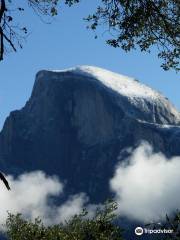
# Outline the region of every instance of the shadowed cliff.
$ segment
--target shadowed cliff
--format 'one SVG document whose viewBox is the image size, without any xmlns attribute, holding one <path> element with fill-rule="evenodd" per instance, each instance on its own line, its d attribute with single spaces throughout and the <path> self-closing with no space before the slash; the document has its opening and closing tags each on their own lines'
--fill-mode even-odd
<svg viewBox="0 0 180 240">
<path fill-rule="evenodd" d="M 31 97 L 24 107 L 20 110 L 11 112 L 10 116 L 6 120 L 3 129 L 0 134 L 0 169 L 6 172 L 15 174 L 38 169 L 44 170 L 48 174 L 57 174 L 65 184 L 65 193 L 72 194 L 79 192 L 86 192 L 92 202 L 98 202 L 103 201 L 110 196 L 109 187 L 109 179 L 113 176 L 115 167 L 118 162 L 123 160 L 129 153 L 125 150 L 128 147 L 135 148 L 141 141 L 145 140 L 154 146 L 155 151 L 161 151 L 168 156 L 180 155 L 180 115 L 176 109 L 170 104 L 168 100 L 159 93 L 145 86 L 133 79 L 116 74 L 110 72 L 99 68 L 85 66 L 62 71 L 41 71 L 37 74 Z"/>
</svg>

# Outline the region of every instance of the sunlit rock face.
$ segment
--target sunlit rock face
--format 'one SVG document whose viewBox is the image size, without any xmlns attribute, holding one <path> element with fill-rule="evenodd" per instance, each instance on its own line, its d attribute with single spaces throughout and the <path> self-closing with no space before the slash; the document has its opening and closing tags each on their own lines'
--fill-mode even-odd
<svg viewBox="0 0 180 240">
<path fill-rule="evenodd" d="M 98 202 L 103 201 L 110 196 L 109 185 L 109 179 L 113 176 L 116 164 L 124 159 L 129 153 L 125 149 L 129 147 L 134 148 L 143 140 L 147 141 L 154 146 L 155 151 L 161 151 L 168 156 L 175 155 L 180 155 L 180 114 L 171 104 L 168 100 L 159 93 L 133 79 L 98 68 L 85 66 L 59 71 L 48 71 L 44 70 L 37 73 L 35 82 L 32 94 L 29 100 L 21 110 L 11 112 L 10 116 L 6 120 L 3 129 L 0 134 L 0 167 L 3 171 L 16 174 L 37 169 L 41 169 L 50 174 L 56 174 L 65 184 L 65 193 L 72 194 L 79 192 L 85 192 L 90 198 L 92 202 Z"/>
</svg>

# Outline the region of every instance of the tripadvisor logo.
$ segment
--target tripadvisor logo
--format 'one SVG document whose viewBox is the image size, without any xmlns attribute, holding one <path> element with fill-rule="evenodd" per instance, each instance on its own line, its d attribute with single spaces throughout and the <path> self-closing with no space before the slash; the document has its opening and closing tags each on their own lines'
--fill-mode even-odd
<svg viewBox="0 0 180 240">
<path fill-rule="evenodd" d="M 136 227 L 135 230 L 135 234 L 141 236 L 139 235 L 146 234 L 172 234 L 173 232 L 173 230 L 171 229 L 150 229 L 144 228 L 144 229 L 141 227 Z"/>
<path fill-rule="evenodd" d="M 136 227 L 135 232 L 135 234 L 140 236 L 141 235 L 143 234 L 143 228 L 141 227 Z"/>
</svg>

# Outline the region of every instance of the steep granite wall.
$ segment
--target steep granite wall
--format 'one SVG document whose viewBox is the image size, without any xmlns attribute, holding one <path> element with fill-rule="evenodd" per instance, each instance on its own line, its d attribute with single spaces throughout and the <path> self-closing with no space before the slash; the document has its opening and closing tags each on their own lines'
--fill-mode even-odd
<svg viewBox="0 0 180 240">
<path fill-rule="evenodd" d="M 30 98 L 25 107 L 18 111 L 11 112 L 10 116 L 6 120 L 2 131 L 0 134 L 0 168 L 6 172 L 16 174 L 26 171 L 41 169 L 50 174 L 57 174 L 65 184 L 65 190 L 67 194 L 71 194 L 79 192 L 86 192 L 92 201 L 98 202 L 106 199 L 109 194 L 109 180 L 113 175 L 116 164 L 127 156 L 126 147 L 135 147 L 143 140 L 147 141 L 154 146 L 155 151 L 161 151 L 168 156 L 175 155 L 180 155 L 180 115 L 170 103 L 162 95 L 132 79 L 115 74 L 98 68 L 90 67 L 82 67 L 63 71 L 41 71 L 37 74 L 35 84 Z"/>
</svg>

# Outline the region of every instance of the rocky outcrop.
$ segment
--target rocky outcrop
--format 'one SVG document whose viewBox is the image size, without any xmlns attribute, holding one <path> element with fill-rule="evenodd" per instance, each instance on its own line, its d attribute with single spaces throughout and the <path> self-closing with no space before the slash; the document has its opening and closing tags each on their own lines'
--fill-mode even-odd
<svg viewBox="0 0 180 240">
<path fill-rule="evenodd" d="M 157 92 L 141 84 L 135 80 L 112 73 L 108 71 L 92 67 L 81 67 L 63 71 L 40 71 L 37 75 L 32 94 L 29 100 L 21 110 L 12 112 L 6 120 L 2 131 L 0 134 L 0 168 L 4 171 L 11 173 L 16 174 L 26 171 L 41 169 L 50 174 L 57 174 L 65 184 L 65 189 L 67 194 L 73 194 L 79 192 L 86 192 L 92 201 L 97 202 L 104 201 L 109 195 L 109 180 L 113 175 L 116 164 L 129 154 L 124 150 L 128 147 L 134 148 L 143 140 L 147 141 L 154 146 L 155 151 L 161 151 L 168 156 L 176 155 L 180 155 L 180 115 L 170 103 L 167 99 Z"/>
</svg>

